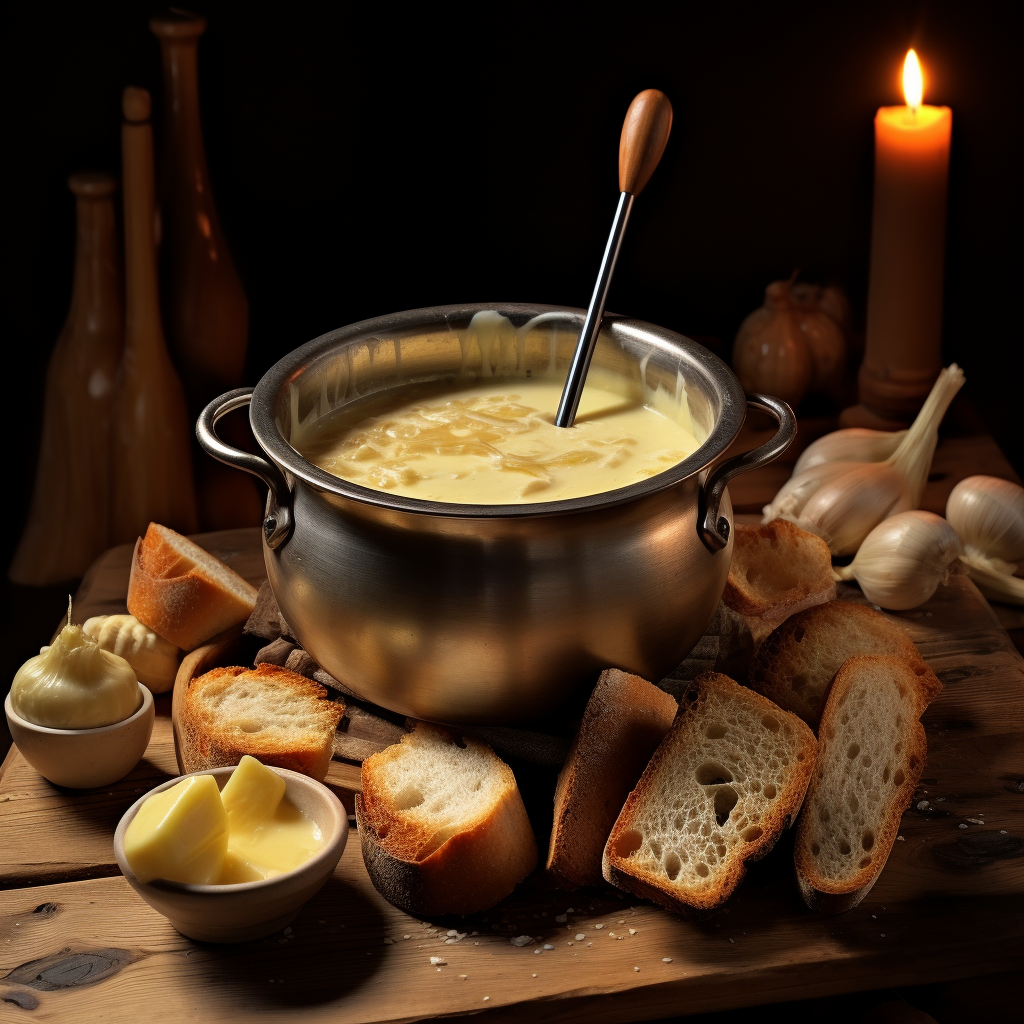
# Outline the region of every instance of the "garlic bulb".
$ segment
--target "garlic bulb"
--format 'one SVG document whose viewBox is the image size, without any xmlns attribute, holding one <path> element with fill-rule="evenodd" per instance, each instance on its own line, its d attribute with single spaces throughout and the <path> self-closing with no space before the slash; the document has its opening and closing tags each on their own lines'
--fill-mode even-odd
<svg viewBox="0 0 1024 1024">
<path fill-rule="evenodd" d="M 142 699 L 134 671 L 124 659 L 104 650 L 77 625 L 71 625 L 70 620 L 51 645 L 24 663 L 16 673 L 11 689 L 11 707 L 21 718 L 40 726 L 62 729 L 84 729 L 110 725 L 130 717 L 138 708 Z"/>
<path fill-rule="evenodd" d="M 906 435 L 906 430 L 894 432 L 880 431 L 863 428 L 846 428 L 831 432 L 814 441 L 802 452 L 793 469 L 794 477 L 805 470 L 826 462 L 877 462 L 886 460 L 894 453 Z"/>
<path fill-rule="evenodd" d="M 1024 488 L 1012 482 L 994 477 L 977 475 L 966 478 L 955 486 L 947 502 L 946 517 L 961 538 L 968 558 L 989 560 L 995 559 L 1015 566 L 1024 561 Z"/>
<path fill-rule="evenodd" d="M 810 386 L 814 372 L 813 357 L 806 338 L 800 330 L 789 295 L 791 282 L 774 282 L 766 288 L 764 306 L 750 314 L 743 322 L 735 340 L 732 363 L 741 384 L 747 392 L 763 392 L 780 398 L 792 406 L 797 406 Z"/>
<path fill-rule="evenodd" d="M 940 374 L 916 419 L 891 456 L 883 462 L 824 462 L 813 466 L 792 477 L 764 510 L 763 523 L 780 516 L 825 539 L 834 555 L 854 553 L 869 533 L 887 517 L 918 507 L 937 442 L 939 425 L 950 402 L 964 382 L 963 372 L 953 363 Z"/>
<path fill-rule="evenodd" d="M 986 597 L 994 600 L 1024 605 L 1024 581 L 1013 576 L 1024 559 L 1024 488 L 1012 482 L 997 478 L 979 475 L 965 478 L 951 492 L 946 508 L 946 517 L 960 537 L 965 549 L 963 559 L 969 575 Z"/>
<path fill-rule="evenodd" d="M 905 610 L 917 607 L 931 597 L 939 585 L 946 582 L 962 550 L 960 539 L 946 520 L 930 512 L 915 510 L 891 516 L 874 528 L 863 541 L 853 561 L 849 566 L 833 570 L 837 580 L 855 579 L 868 599 L 881 607 L 893 610 Z"/>
</svg>

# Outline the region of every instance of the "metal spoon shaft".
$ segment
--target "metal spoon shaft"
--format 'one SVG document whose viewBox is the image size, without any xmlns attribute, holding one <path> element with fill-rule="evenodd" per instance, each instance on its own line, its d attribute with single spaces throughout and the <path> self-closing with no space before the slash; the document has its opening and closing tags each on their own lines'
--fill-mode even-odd
<svg viewBox="0 0 1024 1024">
<path fill-rule="evenodd" d="M 582 331 L 574 353 L 555 419 L 555 425 L 559 427 L 569 427 L 573 424 L 577 411 L 603 317 L 609 289 L 634 199 L 634 194 L 624 191 L 620 193 L 619 201 Z"/>
</svg>

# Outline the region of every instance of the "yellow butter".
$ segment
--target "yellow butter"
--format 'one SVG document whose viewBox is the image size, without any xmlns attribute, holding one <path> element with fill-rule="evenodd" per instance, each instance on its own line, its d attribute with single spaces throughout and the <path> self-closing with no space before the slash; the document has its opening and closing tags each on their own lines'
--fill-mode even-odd
<svg viewBox="0 0 1024 1024">
<path fill-rule="evenodd" d="M 268 877 L 294 869 L 303 863 L 319 850 L 323 842 L 320 827 L 300 811 L 285 795 L 286 785 L 283 778 L 251 756 L 245 755 L 220 794 L 229 818 L 228 856 L 221 882 L 252 880 L 247 875 L 255 873 L 259 877 Z"/>
<path fill-rule="evenodd" d="M 127 862 L 140 881 L 147 882 L 157 878 L 192 884 L 212 884 L 219 880 L 228 846 L 228 819 L 215 778 L 207 774 L 186 779 L 145 801 L 125 832 L 124 851 Z"/>
<path fill-rule="evenodd" d="M 221 791 L 212 775 L 193 776 L 146 800 L 125 833 L 124 852 L 129 865 L 143 883 L 157 878 L 195 884 L 234 884 L 265 879 L 296 868 L 318 851 L 324 841 L 319 826 L 305 815 L 287 798 L 284 778 L 246 754 Z"/>
</svg>

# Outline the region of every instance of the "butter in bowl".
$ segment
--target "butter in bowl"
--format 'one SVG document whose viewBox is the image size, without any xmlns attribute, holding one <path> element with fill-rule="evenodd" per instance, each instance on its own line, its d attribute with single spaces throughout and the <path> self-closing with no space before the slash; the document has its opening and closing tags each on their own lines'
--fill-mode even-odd
<svg viewBox="0 0 1024 1024">
<path fill-rule="evenodd" d="M 322 784 L 296 772 L 267 767 L 246 755 L 238 765 L 198 772 L 163 783 L 134 804 L 121 819 L 114 837 L 115 856 L 122 873 L 139 895 L 186 937 L 205 942 L 230 943 L 262 938 L 288 925 L 331 876 L 344 850 L 348 834 L 348 818 L 338 798 Z"/>
</svg>

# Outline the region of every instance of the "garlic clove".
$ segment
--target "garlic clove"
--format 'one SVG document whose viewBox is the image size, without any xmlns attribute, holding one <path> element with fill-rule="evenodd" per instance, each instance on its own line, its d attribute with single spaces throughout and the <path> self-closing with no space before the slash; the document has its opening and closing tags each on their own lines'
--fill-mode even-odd
<svg viewBox="0 0 1024 1024">
<path fill-rule="evenodd" d="M 1024 580 L 1013 575 L 965 560 L 967 574 L 987 599 L 1000 602 L 1024 606 Z"/>
<path fill-rule="evenodd" d="M 961 538 L 967 554 L 972 560 L 992 564 L 993 559 L 1014 566 L 1024 561 L 1024 487 L 1007 480 L 977 474 L 960 481 L 952 491 L 947 502 L 946 517 Z"/>
<path fill-rule="evenodd" d="M 790 478 L 780 489 L 771 503 L 763 508 L 762 523 L 767 523 L 776 518 L 784 518 L 795 521 L 800 517 L 804 507 L 813 495 L 823 486 L 856 466 L 855 462 L 826 462 L 814 466 L 803 472 Z"/>
<path fill-rule="evenodd" d="M 903 431 L 891 432 L 873 430 L 865 428 L 844 428 L 825 435 L 810 444 L 803 452 L 795 464 L 793 471 L 794 476 L 808 469 L 826 462 L 848 461 L 853 462 L 883 462 L 895 453 L 907 432 Z"/>
<path fill-rule="evenodd" d="M 872 530 L 885 518 L 913 509 L 912 496 L 905 477 L 889 463 L 856 464 L 817 489 L 804 506 L 797 524 L 812 529 L 826 540 L 833 555 L 853 554 Z"/>
<path fill-rule="evenodd" d="M 893 610 L 905 610 L 917 607 L 930 599 L 939 585 L 946 582 L 963 550 L 959 537 L 947 521 L 932 513 L 920 510 L 911 510 L 889 517 L 872 530 L 862 542 L 855 558 L 849 566 L 834 570 L 835 578 L 842 580 L 855 579 L 868 599 L 881 607 Z"/>
</svg>

